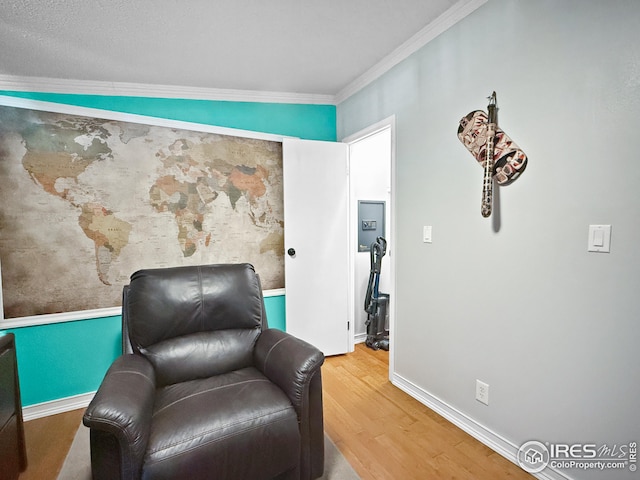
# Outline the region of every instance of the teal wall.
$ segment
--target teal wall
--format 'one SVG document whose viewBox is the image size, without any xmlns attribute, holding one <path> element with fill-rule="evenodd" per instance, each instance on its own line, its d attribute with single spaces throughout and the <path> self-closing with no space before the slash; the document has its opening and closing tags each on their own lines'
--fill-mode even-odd
<svg viewBox="0 0 640 480">
<path fill-rule="evenodd" d="M 0 91 L 0 95 L 113 111 L 233 128 L 316 140 L 336 141 L 336 107 L 332 105 L 317 105 L 203 100 L 113 96 Z"/>
<path fill-rule="evenodd" d="M 286 330 L 285 301 L 285 295 L 279 295 L 265 298 L 265 307 L 267 315 L 268 324 L 270 328 L 276 328 L 282 330 Z"/>
<path fill-rule="evenodd" d="M 113 316 L 38 326 L 26 327 L 9 330 L 16 335 L 20 379 L 23 405 L 27 406 L 95 391 L 98 387 L 107 368 L 120 352 L 121 333 L 120 328 L 121 316 Z M 170 119 L 315 140 L 336 141 L 336 107 L 332 105 L 314 105 L 175 99 L 0 91 L 1 95 Z M 265 297 L 265 304 L 270 327 L 284 330 L 286 326 L 285 313 L 285 296 Z"/>
<path fill-rule="evenodd" d="M 37 326 L 19 328 L 6 330 L 15 334 L 21 390 L 22 402 L 26 406 L 95 391 L 98 387 L 108 367 L 121 352 L 121 316 L 115 316 Z M 281 295 L 265 298 L 265 306 L 270 327 L 285 330 L 285 296 Z"/>
<path fill-rule="evenodd" d="M 121 353 L 121 316 L 115 316 L 20 328 L 8 330 L 15 334 L 22 403 L 26 406 L 95 391 L 110 364 Z"/>
</svg>

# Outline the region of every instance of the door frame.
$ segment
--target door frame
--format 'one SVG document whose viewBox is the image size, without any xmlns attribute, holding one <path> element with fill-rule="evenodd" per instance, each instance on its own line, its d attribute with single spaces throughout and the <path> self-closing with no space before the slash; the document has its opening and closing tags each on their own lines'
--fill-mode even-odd
<svg viewBox="0 0 640 480">
<path fill-rule="evenodd" d="M 396 247 L 396 174 L 396 115 L 392 115 L 338 141 L 350 146 L 389 127 L 390 131 L 390 204 L 389 208 L 390 214 L 388 221 L 391 240 L 388 253 L 389 257 L 390 282 L 389 321 L 389 338 L 390 342 L 389 355 L 389 379 L 391 379 L 391 372 L 395 371 L 394 366 L 395 339 L 396 305 L 396 273 L 395 269 Z M 349 270 L 349 278 L 350 290 L 349 294 L 351 334 L 349 340 L 349 348 L 352 352 L 355 347 L 355 321 L 353 307 L 355 300 L 355 260 L 354 253 L 357 242 L 353 229 L 350 229 Z M 349 189 L 349 200 L 350 204 L 354 201 L 353 192 Z M 350 225 L 357 220 L 350 217 Z M 348 161 L 350 166 L 350 154 Z"/>
</svg>

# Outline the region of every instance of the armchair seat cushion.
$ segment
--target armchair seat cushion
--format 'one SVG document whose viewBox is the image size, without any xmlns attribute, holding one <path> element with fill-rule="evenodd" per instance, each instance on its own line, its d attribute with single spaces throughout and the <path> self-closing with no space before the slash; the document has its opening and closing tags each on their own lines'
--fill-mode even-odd
<svg viewBox="0 0 640 480">
<path fill-rule="evenodd" d="M 152 424 L 142 476 L 148 479 L 191 478 L 239 478 L 268 479 L 288 470 L 294 469 L 299 461 L 300 437 L 297 415 L 290 401 L 284 392 L 252 366 L 235 371 L 203 379 L 192 380 L 163 387 L 157 390 L 152 419 Z"/>
</svg>

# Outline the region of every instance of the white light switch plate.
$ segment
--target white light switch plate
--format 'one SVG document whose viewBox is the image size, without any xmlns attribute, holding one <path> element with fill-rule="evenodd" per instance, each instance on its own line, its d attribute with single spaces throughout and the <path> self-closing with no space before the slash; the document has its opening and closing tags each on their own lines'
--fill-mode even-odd
<svg viewBox="0 0 640 480">
<path fill-rule="evenodd" d="M 423 242 L 426 243 L 432 243 L 432 226 L 423 226 Z"/>
<path fill-rule="evenodd" d="M 593 252 L 610 252 L 611 225 L 589 225 L 588 244 L 588 251 Z"/>
</svg>

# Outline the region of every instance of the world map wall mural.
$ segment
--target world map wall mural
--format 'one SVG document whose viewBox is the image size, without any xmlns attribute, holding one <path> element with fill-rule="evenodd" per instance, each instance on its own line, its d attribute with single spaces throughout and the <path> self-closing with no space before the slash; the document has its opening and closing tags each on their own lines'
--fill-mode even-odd
<svg viewBox="0 0 640 480">
<path fill-rule="evenodd" d="M 284 235 L 281 142 L 139 123 L 0 105 L 0 263 L 2 271 L 2 296 L 5 318 L 97 309 L 121 305 L 122 288 L 137 269 L 212 263 L 251 262 L 260 275 L 264 289 L 284 288 Z"/>
</svg>

